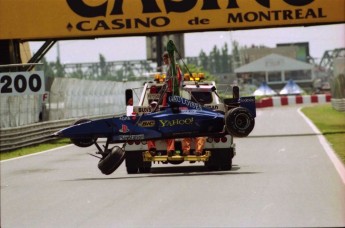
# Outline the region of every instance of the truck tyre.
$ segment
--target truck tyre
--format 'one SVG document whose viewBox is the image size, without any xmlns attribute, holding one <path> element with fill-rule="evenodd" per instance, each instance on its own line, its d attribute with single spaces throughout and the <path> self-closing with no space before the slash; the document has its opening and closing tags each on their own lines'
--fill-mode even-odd
<svg viewBox="0 0 345 228">
<path fill-rule="evenodd" d="M 237 107 L 233 109 L 232 109 L 225 114 L 225 125 L 228 132 L 230 134 L 236 137 L 244 137 L 248 136 L 253 129 L 255 124 L 255 121 L 248 109 L 241 107 Z"/>
<path fill-rule="evenodd" d="M 138 169 L 139 171 L 139 173 L 150 173 L 151 169 L 151 162 L 144 162 L 146 163 L 150 163 L 139 167 L 135 166 L 127 166 L 126 169 L 128 174 L 134 174 L 138 173 Z"/>
<path fill-rule="evenodd" d="M 126 169 L 128 174 L 134 174 L 138 173 L 139 164 L 141 163 L 142 159 L 142 157 L 141 152 L 137 151 L 126 151 L 125 153 L 125 157 Z"/>
<path fill-rule="evenodd" d="M 103 174 L 108 175 L 112 173 L 121 165 L 125 158 L 125 153 L 120 147 L 116 146 L 112 148 L 108 154 L 99 161 L 98 166 L 98 167 Z"/>
<path fill-rule="evenodd" d="M 224 162 L 224 163 L 220 165 L 220 170 L 227 171 L 231 170 L 232 168 L 232 159 L 228 160 L 230 161 Z"/>
<path fill-rule="evenodd" d="M 83 148 L 91 146 L 97 141 L 97 139 L 91 138 L 78 138 L 74 139 L 72 138 L 70 139 L 73 144 L 79 147 L 83 147 Z M 78 120 L 74 123 L 72 124 L 75 125 L 88 122 L 92 120 L 89 119 L 80 119 Z"/>
<path fill-rule="evenodd" d="M 228 171 L 232 169 L 232 162 L 233 158 L 235 155 L 234 148 L 230 148 L 230 150 L 226 152 L 223 152 L 221 160 L 222 160 L 221 164 L 220 165 L 220 169 L 226 171 Z"/>
<path fill-rule="evenodd" d="M 142 151 L 126 151 L 126 169 L 128 174 L 135 174 L 139 172 L 140 173 L 149 173 L 151 170 L 151 166 L 152 166 L 151 162 L 144 162 L 143 159 Z"/>
<path fill-rule="evenodd" d="M 214 164 L 210 164 L 210 162 L 206 162 L 205 165 L 209 171 L 218 171 L 219 166 L 218 168 L 218 166 Z"/>
<path fill-rule="evenodd" d="M 211 171 L 215 171 L 222 170 L 227 171 L 232 169 L 232 160 L 234 156 L 234 149 L 232 148 L 228 148 L 230 149 L 223 150 L 219 150 L 211 151 L 211 156 L 209 159 L 209 161 L 205 162 L 205 166 Z"/>
<path fill-rule="evenodd" d="M 139 172 L 142 173 L 150 173 L 151 171 L 151 166 L 152 166 L 151 162 L 143 162 L 143 166 L 139 167 Z"/>
<path fill-rule="evenodd" d="M 136 166 L 127 166 L 126 169 L 128 174 L 136 174 L 138 171 L 138 167 Z"/>
</svg>

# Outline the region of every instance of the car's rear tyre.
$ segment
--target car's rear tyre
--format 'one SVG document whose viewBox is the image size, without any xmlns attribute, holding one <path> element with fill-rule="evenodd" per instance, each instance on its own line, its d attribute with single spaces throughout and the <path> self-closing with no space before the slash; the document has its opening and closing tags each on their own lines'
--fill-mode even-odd
<svg viewBox="0 0 345 228">
<path fill-rule="evenodd" d="M 98 166 L 98 167 L 103 174 L 108 175 L 112 173 L 121 165 L 125 158 L 125 153 L 120 147 L 116 146 L 112 148 L 108 154 L 99 161 Z"/>
<path fill-rule="evenodd" d="M 225 125 L 228 132 L 230 134 L 236 137 L 245 137 L 249 135 L 253 129 L 255 124 L 255 120 L 252 116 L 248 109 L 241 107 L 235 107 L 237 108 L 232 109 L 225 114 Z"/>
<path fill-rule="evenodd" d="M 83 148 L 91 146 L 97 141 L 97 138 L 72 138 L 70 139 L 73 144 L 79 147 L 83 147 Z M 92 120 L 89 119 L 80 119 L 78 120 L 72 125 L 75 125 L 88 122 Z"/>
</svg>

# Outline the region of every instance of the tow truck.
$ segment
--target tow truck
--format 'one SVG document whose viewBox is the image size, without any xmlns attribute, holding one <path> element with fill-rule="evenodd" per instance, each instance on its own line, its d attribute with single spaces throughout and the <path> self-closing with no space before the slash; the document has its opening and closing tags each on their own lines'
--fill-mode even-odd
<svg viewBox="0 0 345 228">
<path fill-rule="evenodd" d="M 207 137 L 204 149 L 202 156 L 196 156 L 193 152 L 195 151 L 193 140 L 191 144 L 191 154 L 188 156 L 182 156 L 182 142 L 183 138 L 175 138 L 175 145 L 176 155 L 171 157 L 167 157 L 166 150 L 167 147 L 165 139 L 156 140 L 156 148 L 159 156 L 151 156 L 148 150 L 146 141 L 131 141 L 126 145 L 125 158 L 127 173 L 132 174 L 139 172 L 144 173 L 150 172 L 150 169 L 153 163 L 169 164 L 173 164 L 177 165 L 186 162 L 194 163 L 195 162 L 203 162 L 206 167 L 210 170 L 231 170 L 232 166 L 232 161 L 236 153 L 236 145 L 234 142 L 234 135 L 220 135 L 211 135 Z M 203 73 L 192 73 L 191 77 L 188 73 L 184 75 L 182 87 L 180 90 L 180 96 L 186 99 L 194 102 L 212 110 L 218 113 L 224 114 L 231 109 L 240 106 L 239 101 L 239 90 L 237 86 L 233 87 L 233 98 L 222 100 L 218 95 L 215 81 L 206 81 Z M 153 101 L 159 101 L 160 95 L 159 91 L 164 88 L 164 84 L 166 75 L 157 73 L 152 81 L 145 83 L 138 104 L 131 106 L 127 106 L 127 116 L 139 114 L 140 115 L 146 114 L 151 111 L 149 105 Z M 131 89 L 126 91 L 126 101 L 133 99 L 134 91 Z M 253 105 L 254 97 L 247 97 L 246 99 L 252 102 L 251 105 Z M 191 139 L 197 136 L 194 134 L 190 134 Z M 235 121 L 244 121 L 240 117 Z M 159 105 L 159 109 L 163 109 L 163 105 Z M 180 124 L 176 122 L 171 124 L 174 125 Z M 242 137 L 237 132 L 236 136 Z M 186 125 L 188 127 L 187 123 L 181 123 Z M 254 125 L 253 121 L 250 125 Z"/>
</svg>

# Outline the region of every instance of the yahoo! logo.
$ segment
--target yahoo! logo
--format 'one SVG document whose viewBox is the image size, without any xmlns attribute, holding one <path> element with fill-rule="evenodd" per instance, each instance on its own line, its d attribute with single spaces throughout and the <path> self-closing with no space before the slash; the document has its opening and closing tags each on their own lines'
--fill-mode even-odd
<svg viewBox="0 0 345 228">
<path fill-rule="evenodd" d="M 102 4 L 95 6 L 91 6 L 87 4 L 82 0 L 66 0 L 71 10 L 80 16 L 90 18 L 101 16 L 106 16 L 107 12 L 111 15 L 124 15 L 123 8 L 124 0 L 105 0 Z M 161 13 L 164 11 L 167 13 L 175 12 L 176 13 L 182 13 L 187 12 L 195 8 L 197 3 L 197 2 L 201 0 L 163 0 L 164 4 L 164 8 L 162 10 L 157 3 L 157 0 L 141 0 L 143 14 L 150 13 Z M 218 5 L 219 0 L 202 0 L 202 6 L 200 10 L 204 11 L 209 10 L 216 10 L 222 8 Z M 315 0 L 280 0 L 292 6 L 304 6 L 310 4 Z M 240 8 L 236 0 L 227 0 L 227 9 Z M 260 5 L 269 9 L 271 0 L 251 0 L 256 2 Z M 132 2 L 127 0 L 126 4 L 131 4 Z M 108 6 L 112 10 L 108 11 Z"/>
</svg>

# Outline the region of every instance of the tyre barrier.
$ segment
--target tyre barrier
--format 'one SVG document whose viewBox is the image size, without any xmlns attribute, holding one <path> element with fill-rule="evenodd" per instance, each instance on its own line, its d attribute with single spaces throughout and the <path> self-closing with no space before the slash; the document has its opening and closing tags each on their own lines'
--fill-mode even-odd
<svg viewBox="0 0 345 228">
<path fill-rule="evenodd" d="M 345 98 L 332 98 L 331 100 L 332 106 L 335 110 L 343 112 L 345 112 Z"/>
<path fill-rule="evenodd" d="M 331 95 L 329 94 L 317 94 L 315 95 L 299 95 L 283 96 L 267 97 L 256 101 L 256 107 L 259 108 L 282 106 L 300 104 L 322 103 L 332 102 L 331 101 Z"/>
</svg>

